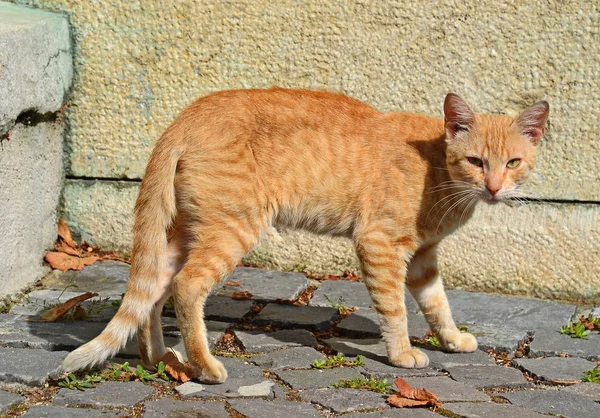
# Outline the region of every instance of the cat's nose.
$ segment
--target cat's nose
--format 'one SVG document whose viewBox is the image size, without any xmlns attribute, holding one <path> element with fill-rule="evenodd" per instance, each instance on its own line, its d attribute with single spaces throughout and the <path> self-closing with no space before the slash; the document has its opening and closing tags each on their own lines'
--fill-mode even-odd
<svg viewBox="0 0 600 418">
<path fill-rule="evenodd" d="M 492 196 L 495 196 L 497 192 L 501 189 L 501 186 L 491 185 L 486 185 L 486 187 L 489 192 Z"/>
</svg>

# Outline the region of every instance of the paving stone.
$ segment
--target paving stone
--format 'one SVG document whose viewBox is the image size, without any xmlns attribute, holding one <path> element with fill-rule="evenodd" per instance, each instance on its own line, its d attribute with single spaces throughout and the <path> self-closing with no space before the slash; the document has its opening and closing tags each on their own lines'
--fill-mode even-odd
<svg viewBox="0 0 600 418">
<path fill-rule="evenodd" d="M 81 406 L 104 407 L 130 407 L 142 401 L 155 393 L 154 388 L 141 382 L 122 382 L 108 381 L 100 384 L 93 388 L 87 389 L 84 391 L 78 391 L 65 388 L 59 390 L 53 401 L 55 405 L 64 406 L 72 405 Z"/>
<path fill-rule="evenodd" d="M 347 307 L 364 307 L 368 309 L 373 303 L 364 283 L 345 280 L 326 280 L 321 283 L 314 293 L 309 304 L 311 306 L 332 307 L 332 302 L 341 304 Z"/>
<path fill-rule="evenodd" d="M 591 360 L 600 360 L 600 334 L 594 331 L 588 335 L 588 339 L 571 338 L 570 336 L 558 333 L 559 327 L 551 330 L 541 330 L 535 332 L 533 340 L 530 345 L 530 356 L 556 356 L 562 353 Z"/>
<path fill-rule="evenodd" d="M 553 302 L 480 293 L 472 293 L 459 290 L 449 290 L 447 294 L 452 310 L 454 320 L 460 325 L 466 325 L 477 338 L 481 348 L 491 348 L 504 351 L 513 351 L 528 335 L 541 330 L 556 330 L 569 321 L 574 314 L 576 307 L 572 305 L 566 305 Z"/>
<path fill-rule="evenodd" d="M 596 363 L 580 358 L 547 357 L 540 359 L 529 359 L 523 358 L 513 360 L 517 365 L 541 380 L 550 381 L 556 380 L 561 381 L 575 381 L 580 382 L 585 371 L 593 369 L 596 365 Z"/>
<path fill-rule="evenodd" d="M 197 391 L 188 390 L 189 394 L 181 397 L 188 398 L 225 398 L 251 396 L 261 396 L 273 398 L 274 394 L 272 382 L 264 377 L 260 368 L 240 359 L 234 358 L 224 358 L 218 357 L 228 371 L 228 379 L 222 384 L 217 384 L 213 385 L 203 384 L 203 390 Z"/>
<path fill-rule="evenodd" d="M 469 353 L 448 353 L 434 347 L 419 347 L 422 351 L 426 353 L 430 360 L 430 366 L 436 368 L 445 369 L 450 367 L 463 366 L 495 366 L 496 364 L 494 360 L 489 355 L 483 351 L 479 350 Z"/>
<path fill-rule="evenodd" d="M 563 391 L 553 390 L 540 390 L 536 391 L 527 390 L 515 392 L 494 394 L 494 395 L 508 399 L 512 404 L 543 413 L 555 415 L 560 415 L 566 418 L 596 418 L 600 416 L 600 405 L 596 403 L 588 397 Z"/>
<path fill-rule="evenodd" d="M 533 383 L 527 381 L 519 370 L 510 367 L 496 366 L 458 366 L 446 368 L 452 378 L 457 381 L 478 388 L 520 387 L 532 387 Z"/>
<path fill-rule="evenodd" d="M 21 417 L 24 418 L 88 418 L 112 418 L 121 414 L 121 411 L 100 410 L 81 408 L 71 408 L 60 406 L 45 405 L 41 406 L 33 406 Z"/>
<path fill-rule="evenodd" d="M 509 404 L 501 404 L 490 402 L 476 403 L 457 402 L 459 403 L 447 403 L 443 405 L 443 409 L 448 410 L 461 417 L 470 418 L 541 418 L 546 416 L 530 410 Z"/>
<path fill-rule="evenodd" d="M 309 331 L 303 330 L 284 330 L 272 332 L 252 331 L 241 331 L 235 330 L 235 335 L 241 342 L 245 350 L 252 353 L 272 351 L 279 348 L 288 347 L 308 346 L 317 347 L 317 341 Z"/>
<path fill-rule="evenodd" d="M 58 377 L 61 373 L 61 365 L 68 352 L 50 352 L 42 350 L 14 348 L 4 348 L 0 347 L 0 382 L 9 383 L 18 383 L 32 386 L 44 384 L 48 378 Z"/>
<path fill-rule="evenodd" d="M 355 338 L 358 337 L 377 338 L 381 336 L 379 325 L 378 315 L 375 311 L 364 308 L 356 311 L 344 319 L 336 326 L 335 330 L 342 335 Z M 408 313 L 408 331 L 410 336 L 421 338 L 429 332 L 429 327 L 422 315 Z"/>
<path fill-rule="evenodd" d="M 225 409 L 225 404 L 220 402 L 184 401 L 175 400 L 167 398 L 163 398 L 157 400 L 145 402 L 143 418 L 161 418 L 165 417 L 180 418 L 204 417 L 217 418 L 229 418 L 229 414 Z"/>
<path fill-rule="evenodd" d="M 90 291 L 99 293 L 101 297 L 113 296 L 120 297 L 125 292 L 129 278 L 130 266 L 123 262 L 111 260 L 106 260 L 97 262 L 92 265 L 84 267 L 82 271 L 77 271 L 57 272 L 49 275 L 41 281 L 45 288 L 63 291 L 67 286 L 76 285 L 76 292 L 83 293 Z M 71 287 L 69 291 L 73 291 Z"/>
<path fill-rule="evenodd" d="M 385 409 L 381 411 L 371 412 L 356 412 L 343 415 L 344 418 L 440 418 L 440 415 L 423 408 L 406 408 L 404 409 L 393 408 L 389 409 Z"/>
<path fill-rule="evenodd" d="M 489 401 L 490 397 L 478 391 L 471 386 L 455 381 L 448 377 L 418 377 L 416 378 L 406 378 L 405 380 L 414 388 L 424 388 L 433 392 L 438 396 L 441 402 L 446 402 L 469 401 L 473 402 L 482 401 Z"/>
<path fill-rule="evenodd" d="M 269 369 L 303 368 L 306 369 L 311 368 L 312 364 L 314 364 L 315 360 L 324 360 L 326 357 L 316 350 L 310 347 L 299 347 L 295 348 L 292 348 L 280 350 L 273 352 L 252 357 L 251 361 L 259 366 Z"/>
<path fill-rule="evenodd" d="M 252 300 L 236 300 L 226 296 L 211 295 L 208 298 L 205 306 L 204 315 L 206 319 L 221 321 L 226 321 L 241 322 L 244 316 L 251 312 L 251 309 L 254 303 Z"/>
<path fill-rule="evenodd" d="M 25 400 L 23 396 L 0 390 L 0 413 L 7 411 L 10 407 L 19 403 Z"/>
<path fill-rule="evenodd" d="M 591 314 L 592 316 L 596 317 L 600 317 L 600 307 L 596 307 L 592 309 Z"/>
<path fill-rule="evenodd" d="M 385 408 L 389 408 L 385 401 L 387 396 L 376 392 L 365 390 L 360 390 L 345 388 L 339 389 L 311 389 L 302 391 L 298 395 L 305 401 L 318 404 L 339 413 L 363 410 L 368 409 Z"/>
<path fill-rule="evenodd" d="M 248 418 L 283 417 L 306 418 L 320 418 L 322 415 L 317 412 L 314 407 L 309 404 L 298 402 L 290 402 L 281 400 L 273 401 L 267 401 L 255 399 L 232 399 L 227 402 L 237 411 Z"/>
<path fill-rule="evenodd" d="M 251 323 L 258 325 L 271 325 L 289 328 L 304 328 L 314 330 L 325 330 L 331 327 L 331 322 L 336 320 L 339 315 L 339 311 L 334 308 L 321 307 L 299 306 L 270 303 L 266 305 Z"/>
<path fill-rule="evenodd" d="M 242 290 L 248 290 L 253 296 L 252 300 L 260 300 L 273 301 L 278 299 L 285 300 L 295 300 L 309 285 L 309 281 L 303 274 L 274 271 L 245 267 L 237 267 L 232 274 L 222 281 L 222 285 L 214 291 L 215 294 L 229 296 L 234 292 Z M 225 284 L 228 281 L 237 282 L 241 282 L 241 286 L 229 286 Z"/>
<path fill-rule="evenodd" d="M 379 361 L 385 362 L 387 358 L 387 352 L 383 340 L 379 339 L 358 339 L 336 338 L 332 338 L 323 341 L 334 350 L 347 356 L 353 356 L 360 355 L 367 358 L 372 358 Z"/>
<path fill-rule="evenodd" d="M 401 368 L 390 365 L 386 358 L 384 361 L 380 361 L 369 358 L 362 358 L 365 364 L 363 367 L 363 373 L 368 377 L 387 379 L 388 381 L 392 381 L 397 377 L 416 377 L 439 376 L 444 374 L 430 367 L 415 369 Z M 355 357 L 348 357 L 353 359 Z"/>
<path fill-rule="evenodd" d="M 590 397 L 593 401 L 600 402 L 600 384 L 589 382 L 584 382 L 578 384 L 567 386 L 559 389 L 562 391 L 573 393 Z"/>
<path fill-rule="evenodd" d="M 174 390 L 178 393 L 183 397 L 186 397 L 202 391 L 204 390 L 204 386 L 201 384 L 192 381 L 188 381 L 174 388 Z"/>
<path fill-rule="evenodd" d="M 273 371 L 278 377 L 294 389 L 315 388 L 324 388 L 329 386 L 342 380 L 350 380 L 363 377 L 357 368 L 333 368 L 331 369 L 297 370 L 285 370 Z"/>
</svg>

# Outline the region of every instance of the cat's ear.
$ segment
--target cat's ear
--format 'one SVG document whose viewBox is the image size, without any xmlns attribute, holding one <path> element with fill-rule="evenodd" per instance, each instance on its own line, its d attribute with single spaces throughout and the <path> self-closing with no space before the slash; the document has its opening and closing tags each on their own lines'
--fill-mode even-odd
<svg viewBox="0 0 600 418">
<path fill-rule="evenodd" d="M 457 95 L 450 92 L 446 97 L 444 103 L 445 130 L 448 139 L 454 139 L 458 133 L 471 130 L 475 122 L 475 114 L 469 107 L 464 100 Z"/>
<path fill-rule="evenodd" d="M 531 142 L 536 146 L 541 140 L 545 129 L 545 125 L 549 115 L 549 104 L 545 101 L 541 101 L 526 109 L 516 118 L 514 122 L 520 133 L 530 138 Z"/>
</svg>

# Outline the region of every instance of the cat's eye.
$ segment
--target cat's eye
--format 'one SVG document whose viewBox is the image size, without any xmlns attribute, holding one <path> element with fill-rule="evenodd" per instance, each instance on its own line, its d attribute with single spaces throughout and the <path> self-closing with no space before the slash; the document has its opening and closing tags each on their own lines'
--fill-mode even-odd
<svg viewBox="0 0 600 418">
<path fill-rule="evenodd" d="M 474 157 L 467 157 L 467 161 L 471 164 L 478 167 L 483 167 L 483 162 L 481 159 Z"/>
<path fill-rule="evenodd" d="M 507 163 L 507 167 L 511 169 L 517 168 L 520 164 L 521 163 L 521 159 L 516 158 L 511 160 Z"/>
</svg>

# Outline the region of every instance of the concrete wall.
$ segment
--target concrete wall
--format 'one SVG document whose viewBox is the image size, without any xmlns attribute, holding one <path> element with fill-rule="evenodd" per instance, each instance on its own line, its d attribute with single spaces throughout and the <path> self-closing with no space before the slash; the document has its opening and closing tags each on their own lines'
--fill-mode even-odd
<svg viewBox="0 0 600 418">
<path fill-rule="evenodd" d="M 224 2 L 200 1 L 102 1 L 39 0 L 18 2 L 68 13 L 76 43 L 76 77 L 70 117 L 71 130 L 68 142 L 68 182 L 63 210 L 68 220 L 94 243 L 124 249 L 130 247 L 129 223 L 137 179 L 141 179 L 151 146 L 175 115 L 195 98 L 219 89 L 278 86 L 337 89 L 386 111 L 411 110 L 440 116 L 443 97 L 451 90 L 466 98 L 476 111 L 512 114 L 542 97 L 550 102 L 552 108 L 547 137 L 540 151 L 539 164 L 528 189 L 531 194 L 555 202 L 518 208 L 502 207 L 482 210 L 466 229 L 445 244 L 443 263 L 447 283 L 473 289 L 497 290 L 551 297 L 598 298 L 600 294 L 597 234 L 600 205 L 600 91 L 598 84 L 600 64 L 599 8 L 591 1 L 426 2 L 416 1 L 248 1 Z M 249 260 L 283 268 L 302 263 L 316 271 L 336 271 L 354 264 L 349 248 L 335 240 L 318 240 L 303 234 L 285 234 L 285 244 L 265 243 Z M 80 178 L 103 180 L 90 187 Z M 132 179 L 121 187 L 115 179 Z M 585 255 L 590 262 L 578 261 Z"/>
<path fill-rule="evenodd" d="M 45 272 L 42 262 L 45 250 L 52 246 L 56 238 L 57 209 L 64 179 L 63 162 L 63 143 L 64 123 L 56 113 L 64 103 L 72 77 L 72 61 L 70 37 L 67 19 L 60 15 L 0 2 L 0 284 L 0 296 L 13 293 L 38 279 Z"/>
</svg>

